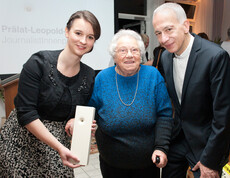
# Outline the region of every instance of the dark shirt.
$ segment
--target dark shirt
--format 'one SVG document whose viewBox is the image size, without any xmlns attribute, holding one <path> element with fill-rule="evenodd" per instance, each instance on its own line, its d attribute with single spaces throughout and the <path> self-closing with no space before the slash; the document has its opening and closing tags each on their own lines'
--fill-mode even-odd
<svg viewBox="0 0 230 178">
<path fill-rule="evenodd" d="M 37 53 L 32 55 L 28 61 L 24 64 L 20 76 L 18 89 L 18 93 L 14 101 L 17 111 L 19 124 L 23 126 L 37 119 L 46 120 L 61 121 L 68 120 L 74 117 L 76 105 L 87 105 L 93 90 L 94 80 L 95 75 L 93 69 L 86 65 L 80 62 L 80 71 L 76 76 L 72 77 L 66 77 L 61 74 L 57 69 L 57 60 L 61 50 L 58 51 L 41 51 Z"/>
</svg>

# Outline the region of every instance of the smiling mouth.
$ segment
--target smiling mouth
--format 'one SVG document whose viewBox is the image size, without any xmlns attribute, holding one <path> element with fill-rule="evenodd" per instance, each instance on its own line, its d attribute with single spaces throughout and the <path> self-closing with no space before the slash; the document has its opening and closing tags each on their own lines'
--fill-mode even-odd
<svg viewBox="0 0 230 178">
<path fill-rule="evenodd" d="M 133 64 L 135 62 L 133 61 L 126 61 L 123 63 L 128 64 Z"/>
<path fill-rule="evenodd" d="M 163 46 L 167 49 L 169 49 L 173 47 L 173 43 L 169 44 L 166 45 L 165 43 Z"/>
<path fill-rule="evenodd" d="M 86 49 L 86 47 L 77 45 L 80 50 L 82 50 Z"/>
</svg>

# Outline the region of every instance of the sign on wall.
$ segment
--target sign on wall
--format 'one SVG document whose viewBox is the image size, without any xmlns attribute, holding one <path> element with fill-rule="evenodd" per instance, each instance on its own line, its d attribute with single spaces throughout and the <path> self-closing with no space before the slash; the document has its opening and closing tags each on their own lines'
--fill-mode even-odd
<svg viewBox="0 0 230 178">
<path fill-rule="evenodd" d="M 56 0 L 51 0 L 47 1 L 43 0 L 0 0 L 0 10 L 1 14 L 0 19 L 0 74 L 17 73 L 21 71 L 23 65 L 33 53 L 42 50 L 54 50 L 63 49 L 66 44 L 66 40 L 64 30 L 69 17 L 75 12 L 79 10 L 88 10 L 95 14 L 101 25 L 101 38 L 96 42 L 92 53 L 86 54 L 81 60 L 96 70 L 100 70 L 108 67 L 110 59 L 111 58 L 107 50 L 110 42 L 114 33 L 114 5 L 112 0 L 83 0 L 85 1 L 77 0 L 70 0 L 66 1 Z"/>
</svg>

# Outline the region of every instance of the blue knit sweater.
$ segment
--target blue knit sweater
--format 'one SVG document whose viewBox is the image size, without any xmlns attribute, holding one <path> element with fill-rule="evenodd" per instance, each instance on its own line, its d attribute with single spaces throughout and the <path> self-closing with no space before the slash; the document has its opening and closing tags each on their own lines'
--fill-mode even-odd
<svg viewBox="0 0 230 178">
<path fill-rule="evenodd" d="M 113 166 L 121 168 L 141 168 L 146 167 L 152 164 L 151 157 L 154 149 L 159 149 L 167 153 L 171 133 L 172 123 L 172 111 L 171 104 L 163 78 L 160 74 L 157 69 L 151 66 L 147 66 L 141 65 L 139 73 L 139 82 L 136 97 L 134 103 L 130 106 L 125 106 L 121 101 L 118 94 L 115 77 L 115 66 L 106 69 L 102 71 L 97 75 L 94 88 L 93 94 L 88 105 L 95 106 L 97 113 L 96 121 L 97 119 L 98 128 L 96 134 L 96 138 L 100 155 L 107 163 Z M 117 74 L 117 79 L 120 96 L 123 102 L 127 104 L 131 103 L 134 97 L 137 84 L 138 73 L 130 77 L 125 77 Z"/>
</svg>

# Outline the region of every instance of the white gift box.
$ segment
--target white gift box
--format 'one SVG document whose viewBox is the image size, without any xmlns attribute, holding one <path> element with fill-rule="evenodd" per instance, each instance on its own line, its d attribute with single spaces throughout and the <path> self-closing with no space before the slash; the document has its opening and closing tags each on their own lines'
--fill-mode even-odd
<svg viewBox="0 0 230 178">
<path fill-rule="evenodd" d="M 91 136 L 91 131 L 92 123 L 94 119 L 95 115 L 95 109 L 94 107 L 80 106 L 76 106 L 76 110 L 75 117 L 73 133 L 71 147 L 71 151 L 77 156 L 80 161 L 78 164 L 83 165 L 88 165 L 89 159 L 90 150 Z"/>
</svg>

